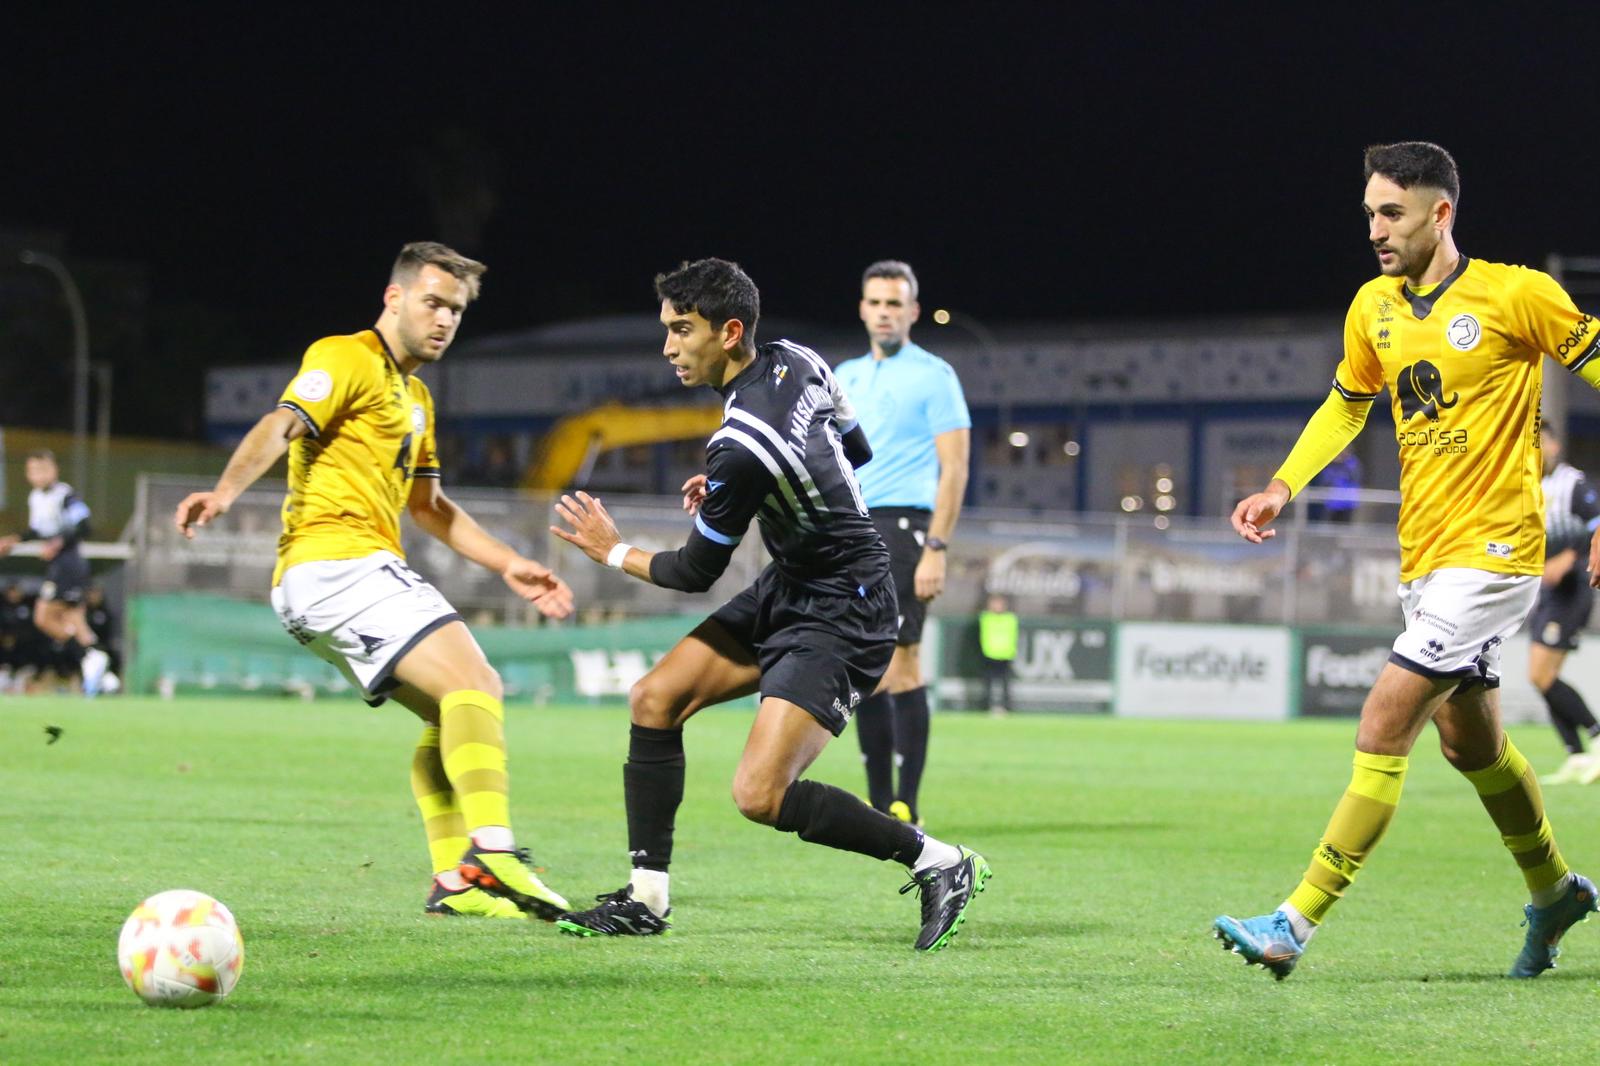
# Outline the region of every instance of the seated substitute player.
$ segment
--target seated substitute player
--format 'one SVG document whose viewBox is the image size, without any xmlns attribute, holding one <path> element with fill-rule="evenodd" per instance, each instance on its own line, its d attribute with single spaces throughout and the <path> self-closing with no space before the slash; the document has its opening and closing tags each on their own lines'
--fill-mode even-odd
<svg viewBox="0 0 1600 1066">
<path fill-rule="evenodd" d="M 569 904 L 534 876 L 510 829 L 501 682 L 460 617 L 436 589 L 411 570 L 401 553 L 400 511 L 460 555 L 501 574 L 507 585 L 548 617 L 565 617 L 573 607 L 569 587 L 542 565 L 522 557 L 488 533 L 441 491 L 431 394 L 414 372 L 441 359 L 478 290 L 485 266 L 433 241 L 403 247 L 393 267 L 375 328 L 313 343 L 279 402 L 242 440 L 213 491 L 191 494 L 178 505 L 174 521 L 186 537 L 226 512 L 234 500 L 288 450 L 289 471 L 272 593 L 273 606 L 289 635 L 341 670 L 374 707 L 391 697 L 428 723 L 413 756 L 411 780 L 429 843 L 435 882 L 424 909 L 433 914 L 514 917 L 524 912 L 552 921 Z"/>
<path fill-rule="evenodd" d="M 1581 630 L 1587 625 L 1594 599 L 1586 570 L 1591 534 L 1600 521 L 1600 496 L 1579 470 L 1561 460 L 1561 443 L 1546 425 L 1541 432 L 1543 471 L 1542 487 L 1546 503 L 1546 551 L 1541 587 L 1529 621 L 1530 649 L 1528 669 L 1530 682 L 1544 696 L 1553 726 L 1569 755 L 1562 767 L 1541 781 L 1548 784 L 1575 782 L 1591 783 L 1600 778 L 1600 760 L 1585 753 L 1584 737 L 1600 737 L 1600 725 L 1579 692 L 1558 677 L 1566 655 L 1576 648 Z"/>
<path fill-rule="evenodd" d="M 1555 842 L 1534 771 L 1501 729 L 1498 690 L 1502 642 L 1519 628 L 1534 600 L 1542 570 L 1544 542 L 1538 442 L 1543 355 L 1547 351 L 1591 384 L 1600 383 L 1600 329 L 1548 275 L 1526 268 L 1472 260 L 1458 252 L 1452 233 L 1460 191 L 1456 164 L 1444 149 L 1422 141 L 1369 147 L 1364 206 L 1381 275 L 1360 288 L 1346 318 L 1343 356 L 1330 393 L 1267 488 L 1241 501 L 1231 516 L 1234 529 L 1251 544 L 1275 535 L 1267 527 L 1297 491 L 1356 437 L 1379 390 L 1389 388 L 1401 460 L 1400 595 L 1407 623 L 1361 711 L 1352 776 L 1299 885 L 1274 913 L 1243 920 L 1222 915 L 1214 923 L 1216 935 L 1246 959 L 1286 978 L 1301 957 L 1305 945 L 1376 847 L 1397 809 L 1412 747 L 1429 720 L 1435 724 L 1444 756 L 1474 787 L 1530 890 L 1525 941 L 1509 975 L 1528 979 L 1553 966 L 1562 934 L 1597 908 L 1593 882 L 1570 871 Z"/>
<path fill-rule="evenodd" d="M 896 650 L 880 691 L 863 702 L 855 721 L 872 806 L 921 825 L 918 793 L 928 754 L 930 719 L 927 692 L 919 657 L 928 604 L 944 590 L 947 542 L 954 533 L 968 476 L 970 418 L 959 379 L 949 364 L 912 341 L 909 334 L 920 313 L 917 278 L 908 263 L 886 259 L 869 265 L 863 273 L 859 313 L 870 337 L 870 352 L 840 363 L 835 373 L 852 402 L 874 451 L 874 460 L 861 471 L 860 484 L 874 523 L 890 552 L 900 619 Z"/>
<path fill-rule="evenodd" d="M 43 636 L 57 644 L 64 660 L 77 665 L 85 695 L 96 696 L 109 664 L 109 656 L 94 647 L 98 640 L 85 615 L 84 594 L 90 578 L 90 567 L 78 548 L 90 531 L 88 506 L 67 483 L 60 481 L 58 461 L 48 448 L 30 452 L 25 461 L 25 476 L 31 487 L 29 498 L 29 526 L 23 534 L 0 537 L 0 557 L 8 554 L 23 540 L 41 540 L 40 558 L 46 563 L 46 574 L 34 606 L 34 624 Z M 70 676 L 71 665 L 64 667 Z"/>
<path fill-rule="evenodd" d="M 581 548 L 590 558 L 667 589 L 704 592 L 722 573 L 753 518 L 773 559 L 757 580 L 687 635 L 630 691 L 631 734 L 624 786 L 632 877 L 628 886 L 599 898 L 599 907 L 562 916 L 557 926 L 575 935 L 651 935 L 669 930 L 668 868 L 685 775 L 682 727 L 701 708 L 760 691 L 760 705 L 734 780 L 733 797 L 743 816 L 811 842 L 906 864 L 913 874 L 902 892 L 920 888 L 922 927 L 915 948 L 937 952 L 956 934 L 971 901 L 991 874 L 982 855 L 926 837 L 918 828 L 873 809 L 850 793 L 800 776 L 883 678 L 895 645 L 895 597 L 887 550 L 873 526 L 852 471 L 872 454 L 833 375 L 816 353 L 786 340 L 755 346 L 760 294 L 736 263 L 705 258 L 655 278 L 666 339 L 663 352 L 684 386 L 710 385 L 725 397 L 725 421 L 708 443 L 706 473 L 686 483 L 686 506 L 695 516 L 687 544 L 679 550 L 650 553 L 624 543 L 600 501 L 583 492 L 561 498 L 556 511 L 572 528 L 551 531 Z"/>
</svg>

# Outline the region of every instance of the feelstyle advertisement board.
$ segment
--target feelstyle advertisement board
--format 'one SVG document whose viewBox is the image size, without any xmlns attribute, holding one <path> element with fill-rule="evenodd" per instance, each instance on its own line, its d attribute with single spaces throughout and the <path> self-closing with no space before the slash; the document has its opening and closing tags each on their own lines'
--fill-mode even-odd
<svg viewBox="0 0 1600 1066">
<path fill-rule="evenodd" d="M 1291 671 L 1292 638 L 1289 629 L 1269 626 L 1203 626 L 1131 622 L 1117 627 L 1115 714 L 1134 717 L 1283 720 L 1292 712 Z"/>
</svg>

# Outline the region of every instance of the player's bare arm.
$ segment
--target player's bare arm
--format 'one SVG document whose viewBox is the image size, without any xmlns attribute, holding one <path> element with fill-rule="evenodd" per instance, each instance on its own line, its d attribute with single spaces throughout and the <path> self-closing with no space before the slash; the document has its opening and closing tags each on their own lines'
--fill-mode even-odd
<svg viewBox="0 0 1600 1066">
<path fill-rule="evenodd" d="M 704 474 L 698 474 L 687 480 L 681 488 L 683 496 L 683 509 L 692 516 L 697 513 L 700 505 L 708 492 L 708 477 Z"/>
<path fill-rule="evenodd" d="M 570 587 L 542 564 L 522 556 L 483 529 L 467 512 L 443 493 L 437 478 L 423 477 L 414 480 L 407 504 L 408 513 L 420 528 L 465 558 L 501 575 L 507 586 L 521 598 L 531 603 L 546 617 L 560 619 L 572 614 L 573 599 Z"/>
<path fill-rule="evenodd" d="M 186 538 L 193 539 L 197 529 L 226 513 L 234 500 L 278 461 L 287 452 L 290 442 L 308 433 L 306 425 L 293 411 L 279 407 L 263 416 L 237 446 L 217 484 L 211 491 L 188 494 L 175 510 L 175 526 Z"/>
<path fill-rule="evenodd" d="M 1568 575 L 1577 563 L 1577 551 L 1572 548 L 1567 548 L 1547 557 L 1541 577 L 1541 584 L 1547 588 L 1557 585 Z"/>
<path fill-rule="evenodd" d="M 570 526 L 570 530 L 554 525 L 549 527 L 552 533 L 583 551 L 590 559 L 603 565 L 617 565 L 610 558 L 610 553 L 624 543 L 614 523 L 598 497 L 580 491 L 570 495 L 564 494 L 555 505 L 556 513 Z M 638 579 L 651 583 L 650 562 L 654 554 L 630 545 L 620 561 L 620 569 Z M 689 491 L 687 483 L 685 489 L 687 509 Z"/>
<path fill-rule="evenodd" d="M 939 476 L 935 503 L 927 534 L 928 540 L 947 543 L 952 536 L 959 516 L 968 478 L 970 430 L 962 428 L 939 433 L 934 439 L 939 462 Z M 930 601 L 945 590 L 947 554 L 943 549 L 924 549 L 915 571 L 914 582 L 916 597 Z"/>
<path fill-rule="evenodd" d="M 1279 514 L 1289 501 L 1292 495 L 1289 485 L 1275 477 L 1264 490 L 1240 501 L 1231 517 L 1233 527 L 1243 538 L 1252 543 L 1259 544 L 1276 535 L 1276 530 L 1266 528 Z"/>
</svg>

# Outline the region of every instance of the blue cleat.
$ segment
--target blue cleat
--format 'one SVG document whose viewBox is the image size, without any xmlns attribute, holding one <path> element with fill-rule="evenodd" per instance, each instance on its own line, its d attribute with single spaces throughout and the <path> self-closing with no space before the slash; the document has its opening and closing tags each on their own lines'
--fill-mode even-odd
<svg viewBox="0 0 1600 1066">
<path fill-rule="evenodd" d="M 1534 978 L 1545 970 L 1555 968 L 1555 960 L 1559 953 L 1559 942 L 1567 930 L 1597 910 L 1597 887 L 1587 878 L 1574 873 L 1565 896 L 1547 907 L 1537 908 L 1530 903 L 1526 905 L 1523 925 L 1527 927 L 1525 943 L 1507 976 L 1515 978 Z"/>
<path fill-rule="evenodd" d="M 1245 959 L 1248 965 L 1259 964 L 1271 971 L 1280 982 L 1291 973 L 1303 953 L 1304 947 L 1295 937 L 1288 919 L 1281 909 L 1271 914 L 1240 920 L 1225 915 L 1215 919 L 1213 934 L 1224 946 Z"/>
</svg>

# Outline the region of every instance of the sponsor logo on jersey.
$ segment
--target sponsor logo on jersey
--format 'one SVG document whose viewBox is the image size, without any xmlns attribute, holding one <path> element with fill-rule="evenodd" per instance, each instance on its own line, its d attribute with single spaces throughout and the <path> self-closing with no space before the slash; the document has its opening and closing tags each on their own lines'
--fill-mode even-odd
<svg viewBox="0 0 1600 1066">
<path fill-rule="evenodd" d="M 417 404 L 412 406 L 411 415 L 412 425 L 415 433 L 420 435 L 424 433 L 426 428 L 426 414 L 422 405 Z"/>
<path fill-rule="evenodd" d="M 1475 316 L 1469 313 L 1461 313 L 1451 320 L 1445 331 L 1446 340 L 1456 349 L 1463 352 L 1471 351 L 1476 347 L 1482 337 L 1482 328 Z"/>
<path fill-rule="evenodd" d="M 1508 543 L 1491 541 L 1486 544 L 1486 554 L 1500 558 L 1510 558 L 1513 551 L 1513 545 Z"/>
<path fill-rule="evenodd" d="M 1445 399 L 1441 372 L 1434 364 L 1426 360 L 1419 361 L 1402 369 L 1399 374 L 1395 386 L 1401 405 L 1403 421 L 1408 421 L 1421 412 L 1431 421 L 1438 421 L 1441 410 L 1454 407 L 1459 399 L 1459 392 L 1451 392 L 1449 399 Z"/>
<path fill-rule="evenodd" d="M 333 381 L 327 371 L 318 369 L 305 372 L 295 380 L 292 391 L 301 400 L 312 403 L 318 402 L 330 396 Z"/>
<path fill-rule="evenodd" d="M 1593 317 L 1586 314 L 1579 323 L 1575 325 L 1563 341 L 1559 344 L 1555 353 L 1558 359 L 1565 361 L 1568 355 L 1579 350 L 1580 343 L 1590 336 L 1595 321 Z"/>
</svg>

